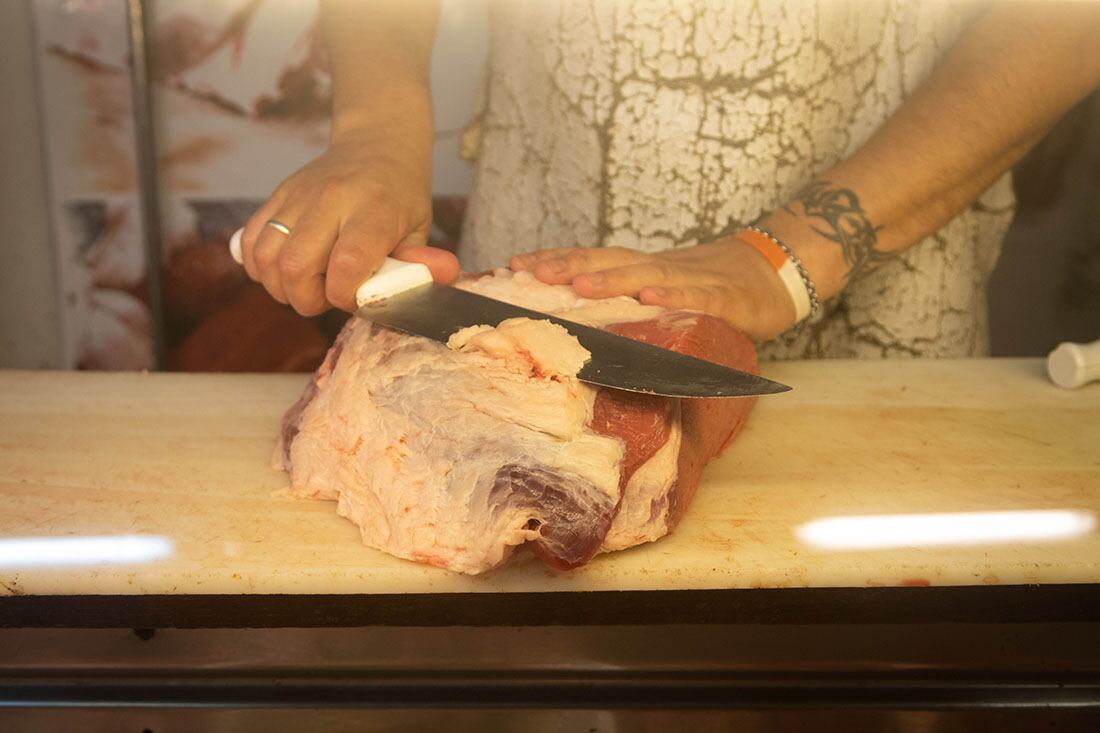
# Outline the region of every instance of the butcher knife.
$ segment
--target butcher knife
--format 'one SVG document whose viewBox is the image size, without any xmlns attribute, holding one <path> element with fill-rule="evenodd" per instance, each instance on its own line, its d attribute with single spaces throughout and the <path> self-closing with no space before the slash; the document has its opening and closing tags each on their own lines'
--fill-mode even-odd
<svg viewBox="0 0 1100 733">
<path fill-rule="evenodd" d="M 665 396 L 693 398 L 738 397 L 773 394 L 788 391 L 790 387 L 762 377 L 553 316 L 513 305 L 474 293 L 434 282 L 426 265 L 387 258 L 380 269 L 357 289 L 357 316 L 387 327 L 446 343 L 451 335 L 462 328 L 482 324 L 494 326 L 514 317 L 549 321 L 564 327 L 592 355 L 577 375 L 578 380 L 597 385 L 634 392 Z M 238 263 L 242 263 L 240 238 L 243 230 L 238 230 L 230 240 L 230 253 Z"/>
</svg>

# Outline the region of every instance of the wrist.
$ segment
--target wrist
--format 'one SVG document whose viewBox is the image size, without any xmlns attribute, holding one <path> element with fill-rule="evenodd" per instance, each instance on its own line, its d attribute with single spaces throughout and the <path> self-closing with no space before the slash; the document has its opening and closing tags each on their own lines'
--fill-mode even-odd
<svg viewBox="0 0 1100 733">
<path fill-rule="evenodd" d="M 343 125 L 332 133 L 329 148 L 330 152 L 348 162 L 357 161 L 360 166 L 372 168 L 382 165 L 388 165 L 400 171 L 403 176 L 410 179 L 423 179 L 430 188 L 432 157 L 432 137 L 430 129 L 419 129 L 386 119 L 363 119 L 359 124 Z"/>
<path fill-rule="evenodd" d="M 430 92 L 423 82 L 410 79 L 403 82 L 393 82 L 382 85 L 370 85 L 356 91 L 353 98 L 340 101 L 334 97 L 330 141 L 334 144 L 348 140 L 378 139 L 383 140 L 398 138 L 417 143 L 427 149 L 431 149 L 433 134 L 433 122 Z"/>
<path fill-rule="evenodd" d="M 848 269 L 841 251 L 834 244 L 823 237 L 806 218 L 797 215 L 786 209 L 778 210 L 758 220 L 757 224 L 784 242 L 801 262 L 804 269 L 814 284 L 818 298 L 823 302 L 837 295 L 847 283 Z"/>
<path fill-rule="evenodd" d="M 736 238 L 762 256 L 781 288 L 789 304 L 792 318 L 788 326 L 795 325 L 809 318 L 816 316 L 820 308 L 820 304 L 815 285 L 801 261 L 791 248 L 773 233 L 755 223 L 741 229 L 736 234 Z"/>
<path fill-rule="evenodd" d="M 729 319 L 757 339 L 769 340 L 798 325 L 798 315 L 795 303 L 773 260 L 774 253 L 764 251 L 750 243 L 751 233 L 746 237 L 746 230 L 742 228 L 715 242 L 695 246 L 701 256 L 728 280 L 729 287 L 741 295 L 734 300 L 751 304 L 751 308 L 739 310 L 738 319 Z"/>
</svg>

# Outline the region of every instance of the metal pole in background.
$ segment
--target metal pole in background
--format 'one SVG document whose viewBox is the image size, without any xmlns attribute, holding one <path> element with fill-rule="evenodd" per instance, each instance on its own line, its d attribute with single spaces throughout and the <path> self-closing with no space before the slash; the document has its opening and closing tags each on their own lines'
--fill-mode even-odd
<svg viewBox="0 0 1100 733">
<path fill-rule="evenodd" d="M 135 136 L 138 189 L 140 200 L 140 211 L 145 248 L 148 303 L 152 321 L 154 364 L 159 371 L 165 369 L 166 363 L 163 306 L 161 285 L 162 259 L 162 234 L 159 201 L 159 181 L 157 173 L 157 158 L 147 48 L 147 25 L 144 0 L 127 0 L 133 118 Z"/>
</svg>

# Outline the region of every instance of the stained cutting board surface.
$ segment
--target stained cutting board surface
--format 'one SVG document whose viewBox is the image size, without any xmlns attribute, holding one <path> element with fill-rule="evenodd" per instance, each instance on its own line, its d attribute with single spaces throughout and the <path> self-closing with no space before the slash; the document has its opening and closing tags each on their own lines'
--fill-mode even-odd
<svg viewBox="0 0 1100 733">
<path fill-rule="evenodd" d="M 999 584 L 1100 582 L 1100 383 L 1071 393 L 1048 383 L 1037 359 L 881 362 L 800 362 L 765 365 L 765 375 L 795 386 L 793 393 L 761 399 L 732 449 L 710 466 L 682 525 L 668 539 L 601 557 L 576 572 L 554 573 L 536 562 L 523 562 L 481 577 L 468 577 L 396 559 L 361 545 L 356 528 L 335 514 L 333 503 L 281 497 L 287 477 L 267 467 L 280 417 L 309 378 L 303 375 L 223 375 L 0 372 L 0 594 L 383 593 Z M 22 540 L 101 537 L 81 559 L 57 542 L 55 559 L 41 562 L 42 544 L 18 544 Z M 89 561 L 92 554 L 113 549 L 131 559 L 112 563 Z M 917 515 L 942 515 L 931 523 Z"/>
</svg>

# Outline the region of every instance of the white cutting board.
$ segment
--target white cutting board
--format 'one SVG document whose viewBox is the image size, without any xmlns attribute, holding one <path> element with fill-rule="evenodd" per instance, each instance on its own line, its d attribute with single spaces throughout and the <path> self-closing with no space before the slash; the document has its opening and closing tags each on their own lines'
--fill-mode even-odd
<svg viewBox="0 0 1100 733">
<path fill-rule="evenodd" d="M 1040 360 L 961 360 L 957 361 L 804 362 L 767 365 L 765 375 L 795 386 L 793 393 L 761 399 L 731 451 L 710 466 L 683 523 L 672 536 L 653 544 L 597 558 L 581 570 L 556 574 L 532 560 L 480 577 L 467 577 L 385 556 L 360 544 L 356 528 L 336 515 L 331 503 L 278 497 L 286 476 L 267 467 L 280 415 L 297 397 L 307 376 L 0 372 L 0 594 L 237 593 L 331 593 L 564 590 L 1100 582 L 1100 384 L 1065 392 L 1046 381 Z M 908 515 L 916 513 L 953 514 L 946 527 L 986 526 L 1001 540 L 962 546 L 947 544 L 919 528 L 911 547 L 829 548 L 800 537 L 808 522 L 847 515 Z M 16 538 L 152 537 L 163 556 L 139 563 L 30 566 Z M 866 540 L 879 524 L 839 533 Z M 1010 540 L 1014 533 L 1041 532 L 1053 521 L 1047 536 Z M 1021 522 L 1005 511 L 1039 511 Z"/>
</svg>

